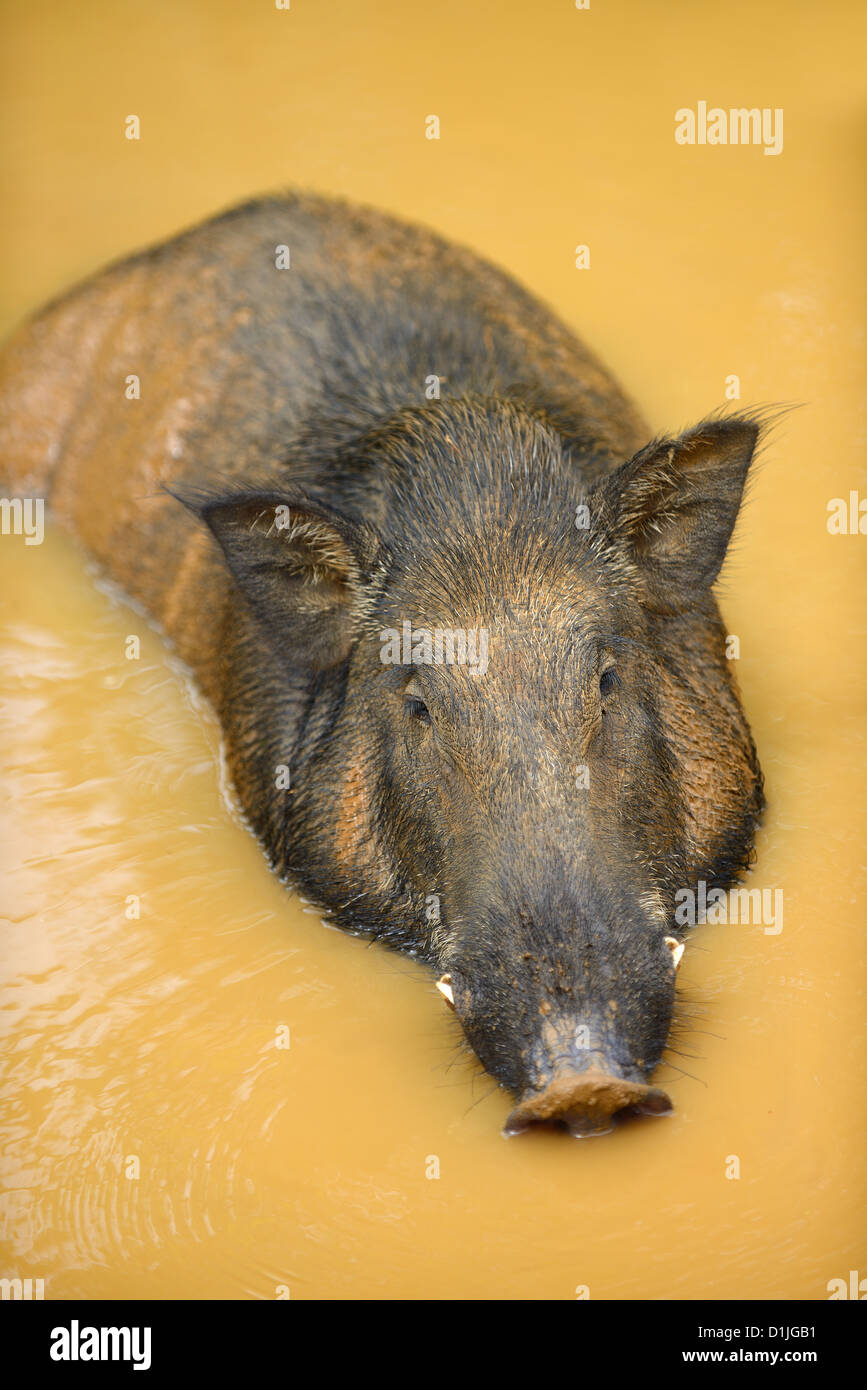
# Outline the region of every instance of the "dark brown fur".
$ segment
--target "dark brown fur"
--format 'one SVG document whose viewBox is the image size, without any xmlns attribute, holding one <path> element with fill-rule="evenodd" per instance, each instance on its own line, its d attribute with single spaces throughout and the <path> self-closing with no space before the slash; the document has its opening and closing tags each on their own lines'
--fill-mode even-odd
<svg viewBox="0 0 867 1390">
<path fill-rule="evenodd" d="M 465 1033 L 492 1072 L 548 1120 L 552 1094 L 587 1095 L 605 1113 L 600 1090 L 561 1082 L 584 1069 L 611 1079 L 608 1110 L 643 1086 L 665 1048 L 675 987 L 668 948 L 675 891 L 700 879 L 726 887 L 748 862 L 762 783 L 711 590 L 732 531 L 759 428 L 751 417 L 709 420 L 682 437 L 655 441 L 609 375 L 559 321 L 497 269 L 428 233 L 376 213 L 304 195 L 250 204 L 108 271 L 46 310 L 11 342 L 0 361 L 0 468 L 15 493 L 50 496 L 52 507 L 131 596 L 144 604 L 195 672 L 224 724 L 232 776 L 250 821 L 275 866 L 350 929 L 368 932 L 449 972 Z M 489 671 L 475 678 L 463 667 L 383 666 L 381 633 L 407 620 L 420 627 L 489 630 Z M 442 377 L 442 400 L 425 400 L 425 380 Z M 124 399 L 127 375 L 141 378 L 141 400 Z M 291 247 L 291 270 L 275 269 L 276 246 Z M 575 1050 L 579 1025 L 591 1029 L 590 1049 Z M 576 507 L 588 505 L 590 529 L 575 527 Z M 281 765 L 291 769 L 291 790 L 274 785 Z M 590 788 L 576 788 L 577 767 L 590 766 Z"/>
</svg>

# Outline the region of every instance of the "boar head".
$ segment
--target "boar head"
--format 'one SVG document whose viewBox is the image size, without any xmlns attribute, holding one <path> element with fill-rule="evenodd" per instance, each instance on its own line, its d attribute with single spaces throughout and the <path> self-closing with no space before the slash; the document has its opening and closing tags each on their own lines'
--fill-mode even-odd
<svg viewBox="0 0 867 1390">
<path fill-rule="evenodd" d="M 602 460 L 572 449 L 546 419 L 510 400 L 466 398 L 403 411 L 344 450 L 329 469 L 286 470 L 275 481 L 195 502 L 231 570 L 221 713 L 238 793 L 274 864 L 348 929 L 366 932 L 433 965 L 477 1058 L 517 1099 L 506 1132 L 557 1123 L 577 1134 L 603 1131 L 620 1111 L 669 1109 L 668 1096 L 648 1083 L 670 1034 L 680 944 L 673 926 L 674 894 L 700 879 L 726 887 L 746 865 L 762 799 L 760 771 L 725 651 L 725 636 L 712 591 L 731 536 L 760 428 L 747 416 L 709 420 L 677 438 L 657 439 L 629 460 Z M 290 768 L 290 788 L 276 786 L 280 766 Z"/>
</svg>

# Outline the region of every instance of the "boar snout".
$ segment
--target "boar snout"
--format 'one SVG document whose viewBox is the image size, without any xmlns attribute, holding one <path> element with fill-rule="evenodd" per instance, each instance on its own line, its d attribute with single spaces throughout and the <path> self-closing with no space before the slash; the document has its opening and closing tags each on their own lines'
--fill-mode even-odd
<svg viewBox="0 0 867 1390">
<path fill-rule="evenodd" d="M 526 915 L 519 917 L 524 939 L 518 943 L 502 919 L 497 923 L 496 944 L 483 949 L 477 924 L 472 948 L 459 957 L 456 950 L 438 988 L 454 1009 L 468 1042 L 485 1067 L 515 1099 L 503 1133 L 514 1136 L 535 1127 L 562 1128 L 577 1137 L 610 1132 L 616 1121 L 628 1115 L 669 1113 L 674 1106 L 665 1091 L 650 1083 L 667 1041 L 674 1006 L 676 957 L 683 948 L 675 938 L 663 936 L 661 926 L 624 911 L 605 924 L 595 912 L 591 928 L 587 916 L 575 911 L 548 918 L 545 930 L 529 924 Z"/>
<path fill-rule="evenodd" d="M 597 1066 L 592 1066 L 581 1072 L 568 1072 L 555 1076 L 542 1091 L 533 1093 L 524 1098 L 508 1117 L 503 1131 L 506 1136 L 515 1136 L 537 1126 L 565 1128 L 576 1138 L 609 1133 L 616 1116 L 626 1114 L 667 1114 L 673 1109 L 670 1099 L 664 1090 L 608 1073 Z"/>
</svg>

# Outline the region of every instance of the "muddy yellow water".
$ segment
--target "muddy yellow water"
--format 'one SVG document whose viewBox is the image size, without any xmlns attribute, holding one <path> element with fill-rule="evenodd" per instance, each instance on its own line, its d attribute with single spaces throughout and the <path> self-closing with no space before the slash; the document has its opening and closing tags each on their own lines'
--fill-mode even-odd
<svg viewBox="0 0 867 1390">
<path fill-rule="evenodd" d="M 52 523 L 41 546 L 0 535 L 3 814 L 1 1274 L 44 1279 L 46 1297 L 377 1297 L 826 1298 L 828 1280 L 867 1270 L 864 1235 L 863 706 L 864 536 L 828 532 L 828 502 L 867 494 L 863 460 L 862 6 L 787 4 L 500 3 L 292 0 L 291 8 L 198 1 L 40 6 L 4 3 L 2 328 L 98 265 L 254 192 L 290 184 L 343 193 L 427 222 L 501 262 L 547 300 L 603 354 L 658 429 L 679 428 L 730 399 L 738 378 L 743 404 L 799 402 L 768 443 L 721 587 L 727 627 L 739 640 L 738 672 L 765 770 L 770 803 L 752 884 L 783 893 L 783 924 L 707 925 L 690 942 L 682 968 L 683 1020 L 660 1076 L 676 1111 L 581 1143 L 553 1133 L 501 1138 L 508 1100 L 460 1049 L 457 1025 L 420 968 L 327 928 L 274 880 L 235 812 L 221 772 L 219 730 L 146 621 L 101 584 L 71 540 Z M 783 109 L 783 150 L 676 143 L 674 112 L 699 105 Z M 128 115 L 140 116 L 141 140 L 123 138 Z M 440 140 L 425 138 L 428 116 L 440 116 Z M 576 269 L 576 245 L 589 246 L 590 268 Z"/>
</svg>

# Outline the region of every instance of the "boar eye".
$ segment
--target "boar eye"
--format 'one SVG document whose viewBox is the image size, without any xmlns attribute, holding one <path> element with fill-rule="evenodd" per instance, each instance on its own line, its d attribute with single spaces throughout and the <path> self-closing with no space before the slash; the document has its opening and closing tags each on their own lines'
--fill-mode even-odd
<svg viewBox="0 0 867 1390">
<path fill-rule="evenodd" d="M 620 679 L 615 669 L 612 667 L 604 671 L 601 676 L 599 684 L 600 692 L 603 697 L 609 695 L 620 683 Z"/>
<path fill-rule="evenodd" d="M 423 701 L 416 697 L 408 697 L 406 701 L 406 708 L 407 712 L 412 718 L 416 719 L 425 724 L 430 724 L 431 720 L 429 712 Z"/>
</svg>

